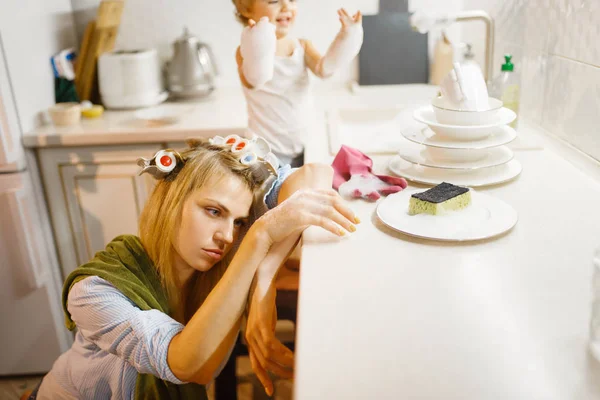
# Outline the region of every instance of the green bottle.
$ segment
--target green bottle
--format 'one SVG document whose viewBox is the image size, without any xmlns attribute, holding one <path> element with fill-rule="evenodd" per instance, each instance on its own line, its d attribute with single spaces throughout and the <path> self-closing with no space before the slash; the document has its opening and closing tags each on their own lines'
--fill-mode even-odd
<svg viewBox="0 0 600 400">
<path fill-rule="evenodd" d="M 514 73 L 514 66 L 511 60 L 513 55 L 507 54 L 505 56 L 505 62 L 501 68 L 501 74 L 495 78 L 491 86 L 490 92 L 490 96 L 498 99 L 503 102 L 503 106 L 510 109 L 516 113 L 518 117 L 509 125 L 516 129 L 518 124 L 518 120 L 520 100 L 520 84 L 518 75 Z"/>
</svg>

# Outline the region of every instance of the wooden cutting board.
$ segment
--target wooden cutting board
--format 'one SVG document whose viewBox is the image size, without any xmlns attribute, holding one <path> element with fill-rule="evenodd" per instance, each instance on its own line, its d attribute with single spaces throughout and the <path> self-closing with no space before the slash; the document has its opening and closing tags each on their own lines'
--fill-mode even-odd
<svg viewBox="0 0 600 400">
<path fill-rule="evenodd" d="M 412 30 L 409 21 L 410 13 L 393 13 L 387 12 L 376 15 L 363 16 L 364 40 L 363 45 L 359 54 L 359 85 L 375 85 L 421 83 L 427 83 L 429 75 L 428 44 L 427 34 L 421 34 Z"/>
<path fill-rule="evenodd" d="M 99 102 L 97 84 L 97 61 L 99 56 L 105 52 L 109 52 L 113 50 L 121 19 L 124 3 L 124 1 L 114 0 L 103 0 L 99 6 L 96 19 L 87 25 L 83 38 L 82 43 L 77 62 L 75 84 L 80 101 L 85 100 L 89 100 L 96 103 Z"/>
</svg>

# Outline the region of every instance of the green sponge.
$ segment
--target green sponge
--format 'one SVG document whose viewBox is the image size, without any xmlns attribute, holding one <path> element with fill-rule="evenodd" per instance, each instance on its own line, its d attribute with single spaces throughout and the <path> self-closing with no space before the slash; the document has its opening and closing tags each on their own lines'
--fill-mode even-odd
<svg viewBox="0 0 600 400">
<path fill-rule="evenodd" d="M 424 192 L 412 194 L 409 203 L 409 214 L 414 215 L 424 213 L 434 215 L 439 215 L 449 211 L 453 211 L 463 209 L 471 204 L 471 193 L 469 189 L 444 182 Z"/>
</svg>

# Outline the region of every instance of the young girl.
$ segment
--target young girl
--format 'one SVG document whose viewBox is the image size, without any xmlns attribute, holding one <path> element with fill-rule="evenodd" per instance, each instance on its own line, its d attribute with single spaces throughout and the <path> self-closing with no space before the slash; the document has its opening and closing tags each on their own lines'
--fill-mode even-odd
<svg viewBox="0 0 600 400">
<path fill-rule="evenodd" d="M 265 262 L 287 238 L 296 236 L 309 225 L 320 226 L 338 235 L 354 230 L 354 216 L 332 189 L 296 191 L 280 204 L 251 224 L 251 210 L 254 197 L 267 177 L 264 160 L 254 154 L 235 153 L 232 146 L 203 143 L 194 143 L 192 148 L 180 154 L 169 150 L 161 151 L 151 160 L 143 160 L 144 171 L 152 172 L 159 180 L 140 217 L 140 236 L 126 235 L 117 237 L 91 260 L 69 275 L 64 285 L 63 298 L 67 325 L 71 329 L 78 328 L 72 348 L 59 357 L 34 396 L 40 399 L 206 399 L 205 384 L 212 380 L 228 356 L 235 340 L 254 276 L 262 269 L 268 275 L 274 275 L 280 263 Z M 289 190 L 281 175 L 264 200 L 272 207 L 277 201 L 278 189 Z"/>
<path fill-rule="evenodd" d="M 276 155 L 281 159 L 283 164 L 289 163 L 293 166 L 301 165 L 303 161 L 304 137 L 312 116 L 308 96 L 309 82 L 308 69 L 321 78 L 329 77 L 338 69 L 347 65 L 358 54 L 363 40 L 362 19 L 360 12 L 351 17 L 343 8 L 338 11 L 339 19 L 343 26 L 323 57 L 309 40 L 292 38 L 290 32 L 296 18 L 298 7 L 296 0 L 233 0 L 239 20 L 245 25 L 236 57 L 239 73 L 247 103 L 249 132 L 264 137 L 270 142 Z"/>
</svg>

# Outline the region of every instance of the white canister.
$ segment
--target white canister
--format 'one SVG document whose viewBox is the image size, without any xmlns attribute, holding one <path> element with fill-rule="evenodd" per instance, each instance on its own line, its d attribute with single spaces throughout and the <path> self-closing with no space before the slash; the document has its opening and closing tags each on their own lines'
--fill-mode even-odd
<svg viewBox="0 0 600 400">
<path fill-rule="evenodd" d="M 156 49 L 148 49 L 144 50 L 120 51 L 105 53 L 100 56 L 98 62 L 98 69 L 99 89 L 103 104 L 108 108 L 136 108 L 152 106 L 158 104 L 166 99 L 166 95 L 159 57 Z"/>
</svg>

